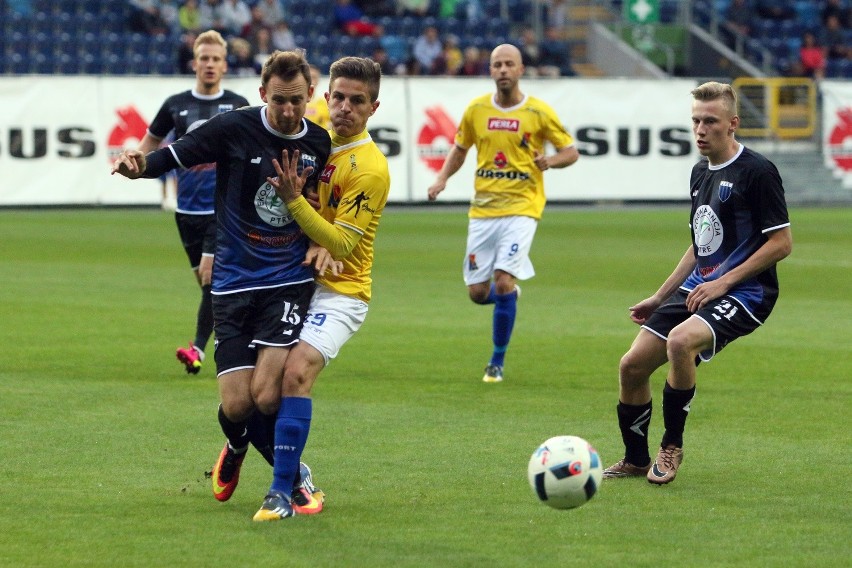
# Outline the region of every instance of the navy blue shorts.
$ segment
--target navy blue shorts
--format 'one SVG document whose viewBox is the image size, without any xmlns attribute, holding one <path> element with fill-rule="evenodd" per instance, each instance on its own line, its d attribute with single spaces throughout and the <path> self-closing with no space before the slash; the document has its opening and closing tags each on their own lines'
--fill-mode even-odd
<svg viewBox="0 0 852 568">
<path fill-rule="evenodd" d="M 758 321 L 731 296 L 723 296 L 712 301 L 695 313 L 690 312 L 686 306 L 687 291 L 678 290 L 651 315 L 642 326 L 663 339 L 667 339 L 672 329 L 693 315 L 698 317 L 707 324 L 713 335 L 713 349 L 699 353 L 700 360 L 706 362 L 733 340 L 751 333 L 762 324 Z"/>
<path fill-rule="evenodd" d="M 214 255 L 216 243 L 216 214 L 192 215 L 181 213 L 175 213 L 175 218 L 181 240 L 192 268 L 195 269 L 199 266 L 202 254 Z"/>
<path fill-rule="evenodd" d="M 213 294 L 213 307 L 215 342 L 215 358 L 218 374 L 226 372 L 255 366 L 258 349 L 265 347 L 293 347 L 298 341 L 315 287 L 313 282 L 224 294 Z"/>
</svg>

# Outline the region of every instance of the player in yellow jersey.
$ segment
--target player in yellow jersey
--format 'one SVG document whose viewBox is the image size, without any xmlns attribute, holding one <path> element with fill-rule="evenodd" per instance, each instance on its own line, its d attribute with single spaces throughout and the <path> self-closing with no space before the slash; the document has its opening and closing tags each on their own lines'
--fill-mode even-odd
<svg viewBox="0 0 852 568">
<path fill-rule="evenodd" d="M 514 45 L 502 44 L 491 51 L 490 74 L 496 85 L 496 93 L 484 95 L 473 100 L 464 112 L 454 143 L 436 180 L 428 189 L 428 198 L 433 201 L 445 189 L 448 179 L 462 167 L 470 147 L 477 146 L 477 167 L 474 185 L 475 195 L 471 202 L 466 254 L 464 264 L 464 278 L 471 300 L 479 304 L 494 304 L 492 333 L 494 349 L 483 378 L 484 382 L 500 382 L 503 378 L 503 364 L 515 319 L 517 299 L 521 291 L 515 280 L 525 280 L 535 275 L 529 254 L 535 231 L 545 205 L 543 172 L 551 168 L 564 168 L 575 163 L 579 156 L 573 139 L 549 105 L 520 91 L 519 81 L 524 72 L 520 51 Z M 547 140 L 557 151 L 545 156 L 544 145 Z"/>
<path fill-rule="evenodd" d="M 307 104 L 305 112 L 305 117 L 320 126 L 328 130 L 331 126 L 328 104 L 318 88 L 318 84 L 320 80 L 320 70 L 314 65 L 310 65 L 311 84 L 314 88 L 314 93 L 311 100 Z"/>
<path fill-rule="evenodd" d="M 299 155 L 283 152 L 281 162 L 274 162 L 278 178 L 268 178 L 298 224 L 314 243 L 329 250 L 333 257 L 342 261 L 342 270 L 320 275 L 316 278 L 317 288 L 312 298 L 298 344 L 292 350 L 285 364 L 281 403 L 275 430 L 273 482 L 261 508 L 253 519 L 257 521 L 279 520 L 290 516 L 288 506 L 298 513 L 316 513 L 323 505 L 306 491 L 291 495 L 290 489 L 299 471 L 300 458 L 307 439 L 312 412 L 311 389 L 320 372 L 338 353 L 340 348 L 361 326 L 366 316 L 371 295 L 371 274 L 375 234 L 390 190 L 390 176 L 387 161 L 366 130 L 367 122 L 379 106 L 378 98 L 381 75 L 380 65 L 366 58 L 344 57 L 331 65 L 329 91 L 325 96 L 329 106 L 332 125 L 332 151 L 318 182 L 320 210 L 316 211 L 302 195 L 301 190 L 311 172 L 307 169 L 298 174 Z"/>
</svg>

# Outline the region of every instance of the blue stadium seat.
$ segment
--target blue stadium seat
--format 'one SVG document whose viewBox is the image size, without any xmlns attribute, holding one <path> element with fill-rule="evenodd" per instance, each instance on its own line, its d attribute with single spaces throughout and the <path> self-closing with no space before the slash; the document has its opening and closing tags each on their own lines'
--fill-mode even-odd
<svg viewBox="0 0 852 568">
<path fill-rule="evenodd" d="M 794 20 L 786 20 L 781 23 L 780 27 L 781 35 L 785 38 L 801 38 L 805 30 L 805 26 L 801 22 Z"/>
<path fill-rule="evenodd" d="M 81 72 L 80 59 L 74 54 L 70 52 L 63 52 L 56 56 L 58 72 L 62 74 L 77 74 Z"/>
<path fill-rule="evenodd" d="M 356 52 L 358 55 L 366 57 L 372 55 L 375 49 L 381 45 L 378 38 L 368 36 L 359 38 L 356 41 Z"/>
<path fill-rule="evenodd" d="M 7 72 L 14 74 L 24 74 L 29 73 L 29 57 L 18 53 L 14 53 L 7 57 L 7 61 L 6 66 Z"/>
<path fill-rule="evenodd" d="M 818 4 L 812 0 L 798 0 L 795 4 L 795 8 L 797 15 L 797 20 L 804 26 L 808 28 L 814 28 L 821 25 L 821 19 Z"/>
<path fill-rule="evenodd" d="M 154 56 L 153 59 L 151 72 L 156 74 L 165 75 L 171 75 L 176 74 L 176 64 L 174 58 L 165 53 L 159 53 Z"/>
<path fill-rule="evenodd" d="M 780 35 L 780 26 L 775 21 L 767 19 L 761 19 L 757 18 L 754 23 L 752 35 L 756 38 L 768 38 L 778 36 Z"/>
<path fill-rule="evenodd" d="M 353 54 L 355 47 L 355 40 L 350 36 L 342 35 L 335 38 L 331 44 L 333 49 L 332 50 L 335 58 L 337 58 Z"/>
<path fill-rule="evenodd" d="M 80 73 L 92 75 L 103 73 L 103 64 L 101 56 L 94 52 L 90 52 L 78 56 Z"/>
</svg>

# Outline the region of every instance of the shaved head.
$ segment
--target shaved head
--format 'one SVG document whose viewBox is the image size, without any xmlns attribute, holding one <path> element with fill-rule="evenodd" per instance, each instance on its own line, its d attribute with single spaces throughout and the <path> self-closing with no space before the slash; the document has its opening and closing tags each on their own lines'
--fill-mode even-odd
<svg viewBox="0 0 852 568">
<path fill-rule="evenodd" d="M 494 49 L 491 54 L 491 59 L 492 63 L 496 58 L 509 58 L 515 60 L 519 65 L 522 59 L 520 50 L 515 46 L 511 44 L 501 44 Z"/>
</svg>

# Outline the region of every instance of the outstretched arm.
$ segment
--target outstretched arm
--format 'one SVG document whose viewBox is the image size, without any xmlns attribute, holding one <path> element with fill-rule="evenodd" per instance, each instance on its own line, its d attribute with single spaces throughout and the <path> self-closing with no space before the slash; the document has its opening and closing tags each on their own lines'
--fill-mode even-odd
<svg viewBox="0 0 852 568">
<path fill-rule="evenodd" d="M 461 168 L 465 160 L 468 150 L 460 147 L 454 144 L 450 151 L 438 176 L 435 181 L 428 189 L 428 197 L 430 201 L 434 201 L 437 197 L 444 189 L 449 178 Z"/>
</svg>

